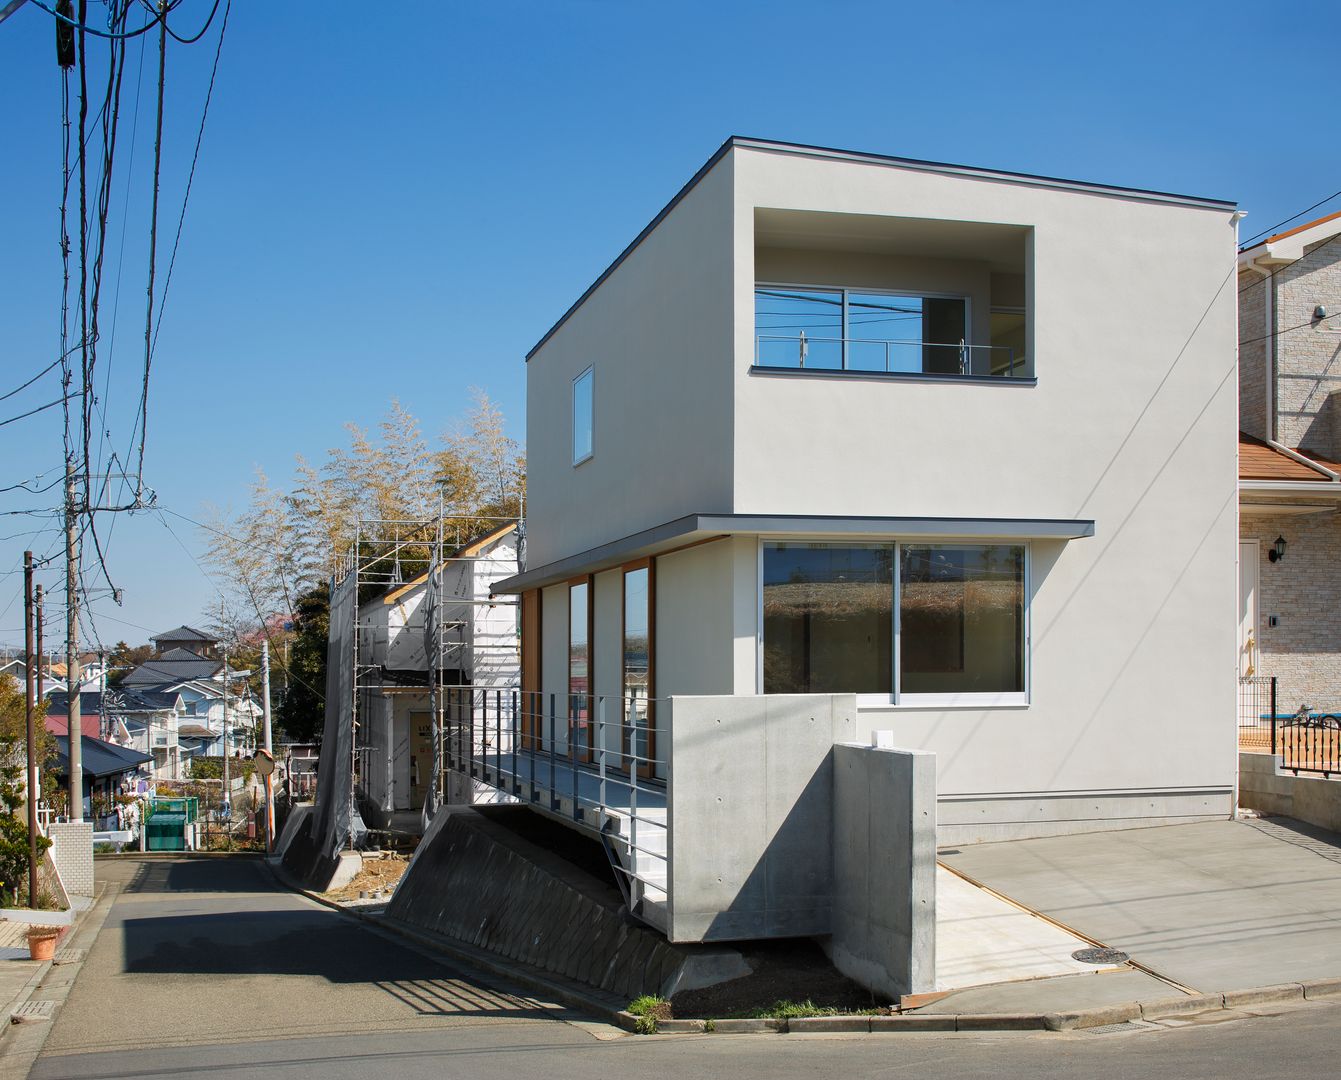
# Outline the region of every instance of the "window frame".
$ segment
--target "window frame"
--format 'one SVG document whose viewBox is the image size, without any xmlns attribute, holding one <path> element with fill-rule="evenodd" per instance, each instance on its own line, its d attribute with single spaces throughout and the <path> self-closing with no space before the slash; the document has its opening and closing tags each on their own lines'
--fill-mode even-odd
<svg viewBox="0 0 1341 1080">
<path fill-rule="evenodd" d="M 647 715 L 647 762 L 639 763 L 636 770 L 638 775 L 645 778 L 655 777 L 656 754 L 656 557 L 646 557 L 621 565 L 620 570 L 620 630 L 621 652 L 620 677 L 620 755 L 624 774 L 630 772 L 629 749 L 633 742 L 631 730 L 624 730 L 625 709 L 628 698 L 627 675 L 627 575 L 643 570 L 647 570 L 647 612 L 648 684 Z"/>
<path fill-rule="evenodd" d="M 594 363 L 589 365 L 572 379 L 570 394 L 570 439 L 572 464 L 575 468 L 594 458 L 595 430 Z M 577 421 L 578 389 L 580 382 L 589 378 L 587 393 L 590 419 L 588 437 L 588 445 L 584 454 L 579 457 L 578 450 L 578 425 Z"/>
<path fill-rule="evenodd" d="M 754 367 L 766 371 L 793 371 L 822 375 L 829 374 L 914 377 L 969 378 L 981 377 L 970 371 L 961 375 L 920 371 L 912 372 L 854 368 L 849 365 L 849 307 L 849 294 L 858 293 L 863 295 L 954 300 L 961 300 L 964 305 L 963 341 L 966 346 L 973 346 L 972 328 L 973 324 L 972 299 L 970 294 L 924 290 L 906 290 L 848 285 L 756 281 L 753 290 L 756 299 L 754 321 Z M 760 360 L 759 340 L 761 333 L 758 325 L 757 294 L 760 289 L 788 289 L 806 292 L 836 292 L 841 294 L 841 350 L 842 366 L 838 368 L 807 368 L 762 364 Z M 990 378 L 1011 378 L 999 376 L 986 376 Z"/>
<path fill-rule="evenodd" d="M 841 547 L 860 544 L 878 543 L 892 548 L 894 561 L 892 608 L 892 684 L 890 693 L 860 693 L 855 695 L 859 709 L 901 710 L 1011 708 L 1028 708 L 1032 703 L 1032 546 L 1028 539 L 971 537 L 899 538 L 885 541 L 854 537 L 838 541 L 832 536 L 765 536 L 757 538 L 756 692 L 764 695 L 764 550 L 767 543 L 802 543 Z M 901 583 L 902 550 L 903 546 L 990 546 L 999 544 L 1022 547 L 1024 551 L 1022 588 L 1023 594 L 1023 690 L 1010 692 L 905 694 L 901 692 Z"/>
<path fill-rule="evenodd" d="M 568 722 L 567 756 L 583 763 L 593 760 L 594 737 L 595 669 L 594 613 L 595 601 L 595 575 L 587 574 L 572 578 L 566 582 L 567 592 L 567 698 L 566 711 Z M 586 612 L 585 623 L 586 637 L 587 691 L 582 695 L 586 700 L 586 718 L 585 739 L 578 749 L 581 753 L 575 753 L 572 735 L 576 719 L 575 700 L 579 695 L 573 691 L 573 615 L 572 592 L 578 586 L 586 589 Z"/>
</svg>

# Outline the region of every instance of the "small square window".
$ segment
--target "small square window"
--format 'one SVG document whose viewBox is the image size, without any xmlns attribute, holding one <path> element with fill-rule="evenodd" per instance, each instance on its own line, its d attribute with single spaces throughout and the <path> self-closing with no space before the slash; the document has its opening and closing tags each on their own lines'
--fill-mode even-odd
<svg viewBox="0 0 1341 1080">
<path fill-rule="evenodd" d="M 593 389 L 594 369 L 589 367 L 573 380 L 572 411 L 572 460 L 575 467 L 593 456 Z"/>
</svg>

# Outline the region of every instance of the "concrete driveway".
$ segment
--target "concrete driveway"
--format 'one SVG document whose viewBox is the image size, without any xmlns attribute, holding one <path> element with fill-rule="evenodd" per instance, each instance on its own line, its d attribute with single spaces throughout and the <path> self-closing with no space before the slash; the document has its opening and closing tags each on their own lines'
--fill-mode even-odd
<svg viewBox="0 0 1341 1080">
<path fill-rule="evenodd" d="M 940 860 L 962 874 L 1079 933 L 1129 954 L 1132 960 L 1188 990 L 1205 993 L 1341 976 L 1341 838 L 1281 818 L 1202 823 L 978 845 L 941 853 Z"/>
</svg>

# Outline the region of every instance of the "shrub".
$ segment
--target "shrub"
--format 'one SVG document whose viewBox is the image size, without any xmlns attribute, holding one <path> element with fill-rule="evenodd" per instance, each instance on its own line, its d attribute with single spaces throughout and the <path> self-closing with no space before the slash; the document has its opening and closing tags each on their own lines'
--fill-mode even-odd
<svg viewBox="0 0 1341 1080">
<path fill-rule="evenodd" d="M 636 1017 L 635 1030 L 637 1034 L 656 1034 L 659 1021 L 672 1019 L 672 1009 L 670 1003 L 664 999 L 653 995 L 641 995 L 628 1004 L 627 1011 Z"/>
</svg>

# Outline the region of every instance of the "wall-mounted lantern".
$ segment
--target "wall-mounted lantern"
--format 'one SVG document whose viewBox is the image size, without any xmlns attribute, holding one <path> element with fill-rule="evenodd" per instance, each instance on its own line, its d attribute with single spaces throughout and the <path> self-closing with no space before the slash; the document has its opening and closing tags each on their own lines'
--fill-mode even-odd
<svg viewBox="0 0 1341 1080">
<path fill-rule="evenodd" d="M 1286 542 L 1283 536 L 1278 536 L 1272 547 L 1268 552 L 1268 558 L 1273 563 L 1279 562 L 1284 558 L 1286 550 Z"/>
</svg>

